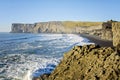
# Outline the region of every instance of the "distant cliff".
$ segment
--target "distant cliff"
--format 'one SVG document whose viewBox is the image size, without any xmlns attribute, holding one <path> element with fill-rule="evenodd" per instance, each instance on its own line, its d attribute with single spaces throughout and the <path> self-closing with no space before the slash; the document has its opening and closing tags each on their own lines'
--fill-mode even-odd
<svg viewBox="0 0 120 80">
<path fill-rule="evenodd" d="M 93 35 L 99 36 L 101 38 L 107 40 L 111 40 L 113 39 L 112 24 L 114 22 L 118 23 L 115 21 L 109 20 L 111 21 L 103 22 L 85 22 L 69 21 L 54 21 L 44 22 L 40 22 L 32 24 L 27 24 L 17 23 L 13 23 L 11 29 L 12 27 L 11 32 L 14 33 L 74 33 L 78 34 L 76 33 L 81 33 Z"/>
<path fill-rule="evenodd" d="M 11 28 L 11 32 L 14 33 L 28 33 L 29 31 L 29 33 L 33 32 L 32 29 L 33 31 L 34 24 L 25 24 L 17 23 L 13 23 Z"/>
<path fill-rule="evenodd" d="M 42 22 L 31 24 L 25 24 L 17 23 L 13 23 L 12 26 L 11 32 L 14 33 L 29 33 L 27 32 L 34 33 L 88 33 L 86 32 L 98 29 L 101 29 L 102 27 L 102 22 L 82 22 L 68 21 L 51 21 L 49 22 Z"/>
</svg>

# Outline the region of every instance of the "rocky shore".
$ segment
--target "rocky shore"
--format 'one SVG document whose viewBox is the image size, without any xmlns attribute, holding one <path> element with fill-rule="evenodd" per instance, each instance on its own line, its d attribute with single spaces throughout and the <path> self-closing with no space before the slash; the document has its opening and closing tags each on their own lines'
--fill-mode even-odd
<svg viewBox="0 0 120 80">
<path fill-rule="evenodd" d="M 64 56 L 61 62 L 60 63 L 53 72 L 49 75 L 43 75 L 39 78 L 33 79 L 36 80 L 120 80 L 120 52 L 117 48 L 109 47 L 101 47 L 97 45 L 85 45 L 83 46 L 76 46 L 68 52 L 64 54 Z"/>
<path fill-rule="evenodd" d="M 75 47 L 66 53 L 65 53 L 63 58 L 60 63 L 51 74 L 44 74 L 37 78 L 33 78 L 33 80 L 120 80 L 120 36 L 120 23 L 116 22 L 114 22 L 113 24 L 112 22 L 111 30 L 113 34 L 113 44 L 112 46 L 110 41 L 110 43 L 111 44 L 106 46 L 106 44 L 109 44 L 109 42 L 105 41 L 107 42 L 102 43 L 104 41 L 101 41 L 101 43 L 99 43 L 99 39 L 91 38 L 89 36 L 89 39 L 94 40 L 98 43 L 94 44 L 96 45 L 92 45 L 76 46 Z M 102 44 L 101 46 L 95 44 Z"/>
</svg>

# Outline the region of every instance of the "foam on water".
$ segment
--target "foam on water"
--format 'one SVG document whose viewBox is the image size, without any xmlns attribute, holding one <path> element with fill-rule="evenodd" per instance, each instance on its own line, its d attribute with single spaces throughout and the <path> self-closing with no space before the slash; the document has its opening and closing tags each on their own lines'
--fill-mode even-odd
<svg viewBox="0 0 120 80">
<path fill-rule="evenodd" d="M 13 54 L 11 55 L 7 55 L 7 57 L 4 57 L 7 58 L 7 62 L 9 59 L 9 63 L 8 61 L 6 66 L 5 64 L 4 68 L 1 68 L 1 70 L 3 73 L 0 75 L 2 76 L 6 75 L 6 79 L 12 79 L 13 77 L 17 79 L 24 80 L 28 80 L 33 76 L 38 76 L 42 74 L 50 72 L 48 73 L 50 73 L 52 69 L 53 71 L 54 67 L 52 67 L 53 65 L 57 65 L 59 61 L 60 57 L 59 59 L 50 57 L 49 56 L 43 57 L 45 56 L 39 56 L 34 54 L 30 55 L 22 54 Z M 5 70 L 5 74 L 3 71 L 3 70 Z M 6 59 L 4 61 L 6 62 Z M 51 66 L 47 66 L 50 65 L 51 65 Z M 39 69 L 40 69 L 41 69 L 40 71 Z M 39 71 L 38 73 L 38 69 Z"/>
<path fill-rule="evenodd" d="M 28 69 L 27 74 L 25 74 L 25 77 L 24 75 L 23 80 L 32 80 L 31 77 L 31 73 L 32 73 L 30 69 L 29 71 Z"/>
<path fill-rule="evenodd" d="M 14 40 L 13 43 L 9 44 L 4 44 L 6 43 L 5 42 L 0 42 L 1 45 L 2 43 L 2 46 L 0 46 L 0 80 L 4 80 L 8 79 L 13 80 L 17 79 L 22 80 L 31 80 L 33 76 L 36 77 L 45 73 L 51 73 L 59 62 L 62 57 L 64 53 L 65 52 L 71 49 L 73 46 L 78 45 L 91 44 L 88 39 L 78 36 L 80 35 L 68 34 L 34 34 L 22 34 L 22 36 L 19 33 L 20 37 L 25 37 L 28 35 L 29 35 L 29 38 L 23 39 L 18 41 L 18 39 L 16 39 L 17 41 Z M 9 43 L 9 40 L 7 41 L 7 37 L 5 40 Z M 12 36 L 14 35 L 17 36 L 14 33 Z M 19 38 L 18 35 L 17 37 Z"/>
</svg>

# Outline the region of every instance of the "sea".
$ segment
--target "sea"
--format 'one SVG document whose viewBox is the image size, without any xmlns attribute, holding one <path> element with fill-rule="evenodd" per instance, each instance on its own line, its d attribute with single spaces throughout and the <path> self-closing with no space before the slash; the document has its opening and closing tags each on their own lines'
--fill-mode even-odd
<svg viewBox="0 0 120 80">
<path fill-rule="evenodd" d="M 72 48 L 77 45 L 82 45 L 80 46 L 87 44 L 95 44 L 93 43 L 92 43 L 86 38 L 79 36 L 81 35 L 75 34 L 40 34 L 22 33 L 0 33 L 0 80 L 32 80 L 33 77 L 37 77 L 43 74 L 50 74 L 55 68 L 59 63 L 62 58 L 63 58 L 63 54 L 64 54 Z"/>
</svg>

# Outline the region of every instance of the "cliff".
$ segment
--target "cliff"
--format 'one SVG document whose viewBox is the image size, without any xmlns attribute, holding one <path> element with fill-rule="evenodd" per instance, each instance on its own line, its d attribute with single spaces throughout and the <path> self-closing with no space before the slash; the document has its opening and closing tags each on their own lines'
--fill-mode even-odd
<svg viewBox="0 0 120 80">
<path fill-rule="evenodd" d="M 101 47 L 97 45 L 85 45 L 83 46 L 76 46 L 68 52 L 64 54 L 64 56 L 61 62 L 60 63 L 50 75 L 44 75 L 39 78 L 33 79 L 36 80 L 120 80 L 120 50 L 119 52 L 116 48 L 108 47 Z"/>
<path fill-rule="evenodd" d="M 120 46 L 120 22 L 114 22 L 113 24 L 112 22 L 112 26 L 113 36 L 114 34 L 113 39 L 113 45 L 116 46 Z"/>
<path fill-rule="evenodd" d="M 85 32 L 85 33 L 94 29 L 94 30 L 103 28 L 101 27 L 102 23 L 103 22 L 81 22 L 67 21 L 51 21 L 49 22 L 42 22 L 31 24 L 20 24 L 14 23 L 13 22 L 11 31 L 12 33 L 16 32 L 15 33 L 17 32 L 20 33 L 24 33 L 28 32 L 33 33 L 81 33 Z"/>
<path fill-rule="evenodd" d="M 111 34 L 113 33 L 113 43 L 114 47 L 99 47 L 101 46 L 90 44 L 92 45 L 76 46 L 72 49 L 66 53 L 65 53 L 63 58 L 60 63 L 51 74 L 45 74 L 40 76 L 40 77 L 32 79 L 35 80 L 120 80 L 120 22 L 111 22 L 110 25 L 106 25 L 106 23 L 105 22 L 104 29 L 106 34 Z M 105 31 L 109 31 L 107 32 Z M 109 32 L 110 31 L 110 33 Z"/>
<path fill-rule="evenodd" d="M 34 25 L 35 24 L 25 24 L 17 23 L 13 23 L 11 28 L 11 32 L 16 33 L 31 33 L 33 29 Z"/>
<path fill-rule="evenodd" d="M 17 23 L 13 23 L 11 28 L 11 32 L 14 33 L 74 33 L 76 34 L 81 33 L 93 35 L 99 36 L 101 38 L 107 40 L 112 40 L 113 38 L 112 27 L 112 23 L 115 21 L 99 22 L 85 22 L 69 21 L 52 21 L 48 22 L 40 22 L 32 24 L 27 24 Z"/>
<path fill-rule="evenodd" d="M 52 73 L 49 77 L 49 80 L 90 80 L 88 79 L 95 80 L 119 80 L 120 78 L 120 57 L 119 52 L 116 52 L 114 48 L 108 47 L 109 48 L 103 47 L 101 47 L 93 45 L 88 45 L 86 46 L 78 46 L 74 48 L 67 53 L 65 53 L 64 57 L 60 64 L 58 66 Z"/>
<path fill-rule="evenodd" d="M 65 32 L 65 29 L 63 25 L 62 26 L 62 22 L 58 21 L 53 21 L 51 22 L 45 22 L 35 23 L 35 25 L 33 29 L 33 33 L 61 33 Z M 66 31 L 67 33 L 67 30 Z"/>
</svg>

